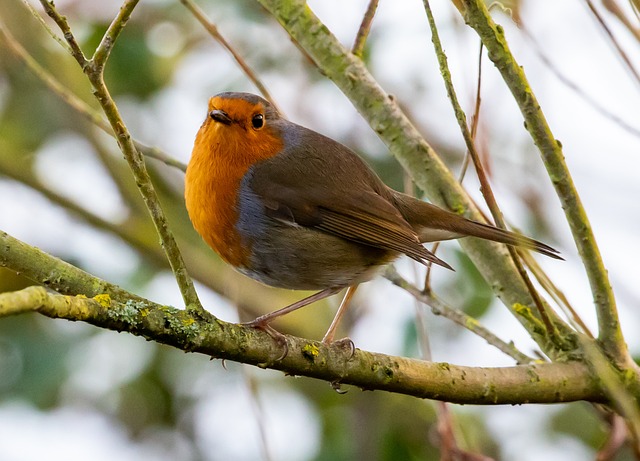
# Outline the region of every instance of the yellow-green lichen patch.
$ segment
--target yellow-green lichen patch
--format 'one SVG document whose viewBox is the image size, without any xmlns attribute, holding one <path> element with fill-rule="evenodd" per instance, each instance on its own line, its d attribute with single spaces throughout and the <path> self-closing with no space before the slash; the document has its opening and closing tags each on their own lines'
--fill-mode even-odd
<svg viewBox="0 0 640 461">
<path fill-rule="evenodd" d="M 471 317 L 467 317 L 465 320 L 465 324 L 466 328 L 472 331 L 476 331 L 475 330 L 479 325 L 479 323 L 475 318 Z"/>
<path fill-rule="evenodd" d="M 111 305 L 111 299 L 109 295 L 110 294 L 103 293 L 105 294 L 99 294 L 93 297 L 93 299 L 97 302 L 104 308 L 109 308 Z"/>
<path fill-rule="evenodd" d="M 301 350 L 304 357 L 313 362 L 318 357 L 319 353 L 319 348 L 315 345 L 311 343 L 308 343 L 303 346 Z"/>
<path fill-rule="evenodd" d="M 528 367 L 527 370 L 527 374 L 529 377 L 529 381 L 532 383 L 539 382 L 540 378 L 537 372 L 534 367 Z"/>
<path fill-rule="evenodd" d="M 542 322 L 534 315 L 531 309 L 527 306 L 519 303 L 512 304 L 513 311 L 518 315 L 525 319 L 529 325 L 527 327 L 531 330 L 532 329 L 534 333 L 541 336 L 545 336 L 546 331 L 544 326 Z"/>
<path fill-rule="evenodd" d="M 391 382 L 393 380 L 395 375 L 394 370 L 390 367 L 385 367 L 384 366 L 383 371 L 385 377 L 385 381 L 387 382 Z"/>
</svg>

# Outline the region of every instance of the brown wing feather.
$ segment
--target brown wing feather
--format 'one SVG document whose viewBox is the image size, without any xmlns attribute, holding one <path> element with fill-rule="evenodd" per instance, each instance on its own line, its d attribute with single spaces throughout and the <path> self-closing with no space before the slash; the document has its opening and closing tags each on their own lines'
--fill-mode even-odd
<svg viewBox="0 0 640 461">
<path fill-rule="evenodd" d="M 358 210 L 338 211 L 322 207 L 318 210 L 322 221 L 314 227 L 346 239 L 380 248 L 402 253 L 421 263 L 431 262 L 447 268 L 452 269 L 447 263 L 438 258 L 431 252 L 421 245 L 417 236 L 405 221 L 389 221 L 375 215 L 375 207 L 368 213 Z"/>
</svg>

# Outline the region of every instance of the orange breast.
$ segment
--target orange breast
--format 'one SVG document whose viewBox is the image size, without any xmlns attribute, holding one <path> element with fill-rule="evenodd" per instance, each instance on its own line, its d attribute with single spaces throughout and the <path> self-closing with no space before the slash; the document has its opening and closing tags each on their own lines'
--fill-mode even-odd
<svg viewBox="0 0 640 461">
<path fill-rule="evenodd" d="M 243 177 L 251 166 L 258 161 L 272 157 L 282 150 L 282 142 L 271 130 L 265 129 L 255 132 L 233 125 L 222 125 L 208 118 L 204 123 L 197 134 L 191 159 L 187 169 L 185 180 L 185 201 L 190 218 L 196 230 L 211 248 L 230 264 L 236 267 L 247 267 L 251 250 L 250 243 L 244 243 L 236 228 L 238 217 L 238 191 Z"/>
</svg>

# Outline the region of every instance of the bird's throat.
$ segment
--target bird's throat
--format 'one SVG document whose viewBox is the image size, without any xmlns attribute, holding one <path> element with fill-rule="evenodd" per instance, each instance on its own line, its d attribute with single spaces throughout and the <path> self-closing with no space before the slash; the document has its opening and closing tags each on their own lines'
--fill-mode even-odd
<svg viewBox="0 0 640 461">
<path fill-rule="evenodd" d="M 252 165 L 264 159 L 270 158 L 280 151 L 283 144 L 271 135 L 261 136 L 261 143 L 246 144 L 247 132 L 238 126 L 225 126 L 209 121 L 204 123 L 197 134 L 191 159 L 188 166 L 185 179 L 185 201 L 189 216 L 195 228 L 209 246 L 231 265 L 241 267 L 246 264 L 250 250 L 247 242 L 243 242 L 236 228 L 238 217 L 238 193 L 242 179 Z"/>
</svg>

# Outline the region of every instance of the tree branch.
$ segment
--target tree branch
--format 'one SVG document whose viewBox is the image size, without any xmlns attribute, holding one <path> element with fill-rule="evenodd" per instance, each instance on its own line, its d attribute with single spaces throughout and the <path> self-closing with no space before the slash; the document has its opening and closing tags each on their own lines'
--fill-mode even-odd
<svg viewBox="0 0 640 461">
<path fill-rule="evenodd" d="M 425 304 L 430 307 L 433 314 L 442 316 L 482 338 L 488 343 L 514 359 L 519 364 L 526 364 L 534 362 L 534 359 L 528 356 L 516 348 L 512 342 L 508 343 L 504 341 L 483 326 L 474 318 L 459 310 L 450 307 L 443 302 L 430 291 L 422 291 L 400 276 L 391 265 L 385 272 L 385 277 L 395 285 L 405 290 L 410 294 L 418 301 Z"/>
<path fill-rule="evenodd" d="M 75 295 L 79 294 L 91 297 L 101 294 L 107 294 L 114 300 L 120 302 L 134 301 L 139 302 L 149 302 L 148 300 L 130 293 L 116 285 L 100 279 L 66 262 L 52 256 L 15 238 L 0 229 L 0 267 L 7 267 L 36 282 L 63 294 Z"/>
<path fill-rule="evenodd" d="M 199 300 L 192 281 L 188 273 L 174 237 L 168 226 L 166 217 L 147 171 L 144 158 L 134 145 L 132 138 L 104 81 L 104 65 L 115 42 L 139 0 L 125 0 L 118 15 L 111 24 L 105 34 L 91 61 L 86 61 L 82 64 L 82 68 L 94 89 L 93 93 L 101 106 L 116 136 L 116 140 L 130 167 L 146 206 L 150 213 L 155 226 L 186 305 L 188 309 L 193 309 L 204 317 L 212 315 L 204 310 Z M 79 63 L 83 62 L 84 56 L 78 55 L 79 48 L 72 44 L 77 43 L 73 34 L 66 21 L 56 10 L 52 2 L 41 1 L 47 12 L 64 30 L 65 37 L 71 46 L 74 56 Z"/>
<path fill-rule="evenodd" d="M 52 294 L 42 287 L 31 287 L 20 291 L 0 294 L 0 317 L 33 310 L 50 317 L 84 321 L 101 327 L 119 331 L 125 331 L 187 351 L 284 371 L 288 374 L 313 377 L 337 384 L 352 384 L 366 390 L 381 390 L 420 397 L 464 404 L 479 404 L 484 405 L 564 402 L 579 400 L 604 402 L 604 395 L 588 372 L 587 367 L 577 362 L 545 364 L 499 368 L 482 368 L 457 366 L 446 363 L 437 363 L 367 352 L 357 349 L 352 357 L 349 349 L 327 346 L 321 343 L 288 336 L 289 352 L 283 360 L 276 360 L 282 352 L 277 342 L 265 332 L 220 321 L 207 322 L 184 311 L 147 302 L 119 302 L 104 294 L 89 299 Z"/>
<path fill-rule="evenodd" d="M 484 3 L 480 0 L 463 0 L 460 11 L 466 23 L 476 31 L 488 51 L 488 55 L 502 75 L 525 119 L 525 126 L 539 150 L 551 180 L 559 197 L 588 276 L 598 316 L 599 329 L 599 338 L 606 352 L 619 363 L 626 365 L 630 363 L 625 342 L 620 327 L 616 304 L 605 267 L 589 221 L 564 159 L 561 143 L 555 139 L 521 66 L 517 63 L 506 42 L 503 29 L 495 24 L 489 14 Z"/>
<path fill-rule="evenodd" d="M 379 0 L 370 0 L 369 4 L 366 11 L 358 31 L 352 48 L 351 53 L 361 58 L 363 54 L 366 41 L 370 31 L 377 7 L 378 7 Z"/>
<path fill-rule="evenodd" d="M 435 20 L 428 0 L 423 0 L 424 5 L 432 35 L 432 41 L 439 64 L 441 73 L 449 99 L 453 107 L 456 118 L 466 146 L 475 168 L 480 184 L 481 191 L 497 226 L 503 229 L 507 229 L 506 224 L 478 154 L 470 131 L 467 125 L 466 116 L 458 100 L 445 54 L 441 44 Z M 508 250 L 515 266 L 526 286 L 535 304 L 549 336 L 552 340 L 557 341 L 558 332 L 547 313 L 545 305 L 527 274 L 515 248 L 508 245 Z"/>
<path fill-rule="evenodd" d="M 312 57 L 318 68 L 336 84 L 350 100 L 417 184 L 433 202 L 477 220 L 483 219 L 464 190 L 430 145 L 425 141 L 400 108 L 395 99 L 386 93 L 373 78 L 360 59 L 349 53 L 314 14 L 303 0 L 258 0 L 278 21 L 305 52 Z M 532 337 L 546 353 L 554 354 L 560 352 L 547 340 L 545 330 L 539 331 L 535 319 L 539 315 L 532 309 L 535 305 L 531 296 L 502 245 L 477 239 L 462 239 L 460 243 L 498 296 L 530 333 Z M 565 327 L 552 310 L 549 314 L 565 342 L 562 347 L 565 351 L 576 348 L 575 332 Z M 523 306 L 530 310 L 535 317 L 519 315 Z"/>
<path fill-rule="evenodd" d="M 48 71 L 39 64 L 22 46 L 2 23 L 0 23 L 0 36 L 6 45 L 9 51 L 18 59 L 47 87 L 56 95 L 71 108 L 107 134 L 115 138 L 115 135 L 108 122 L 95 110 L 77 96 L 66 87 Z M 147 145 L 137 140 L 133 139 L 134 146 L 144 155 L 160 161 L 169 166 L 174 167 L 182 171 L 186 171 L 186 165 L 174 158 L 157 147 Z"/>
<path fill-rule="evenodd" d="M 71 30 L 66 18 L 66 17 L 58 13 L 52 0 L 40 0 L 41 3 L 46 13 L 51 17 L 61 30 L 66 41 L 70 48 L 70 53 L 78 63 L 83 70 L 87 67 L 88 61 Z M 50 30 L 47 26 L 45 29 Z"/>
<path fill-rule="evenodd" d="M 125 0 L 118 14 L 111 23 L 103 36 L 92 57 L 92 71 L 96 73 L 102 74 L 107 61 L 118 37 L 125 27 L 139 0 Z"/>
<path fill-rule="evenodd" d="M 245 74 L 263 96 L 266 99 L 280 112 L 278 105 L 264 84 L 250 66 L 246 62 L 243 58 L 222 35 L 215 24 L 209 19 L 201 8 L 191 0 L 180 0 L 183 5 L 187 8 L 198 21 L 221 46 L 228 51 Z"/>
</svg>

